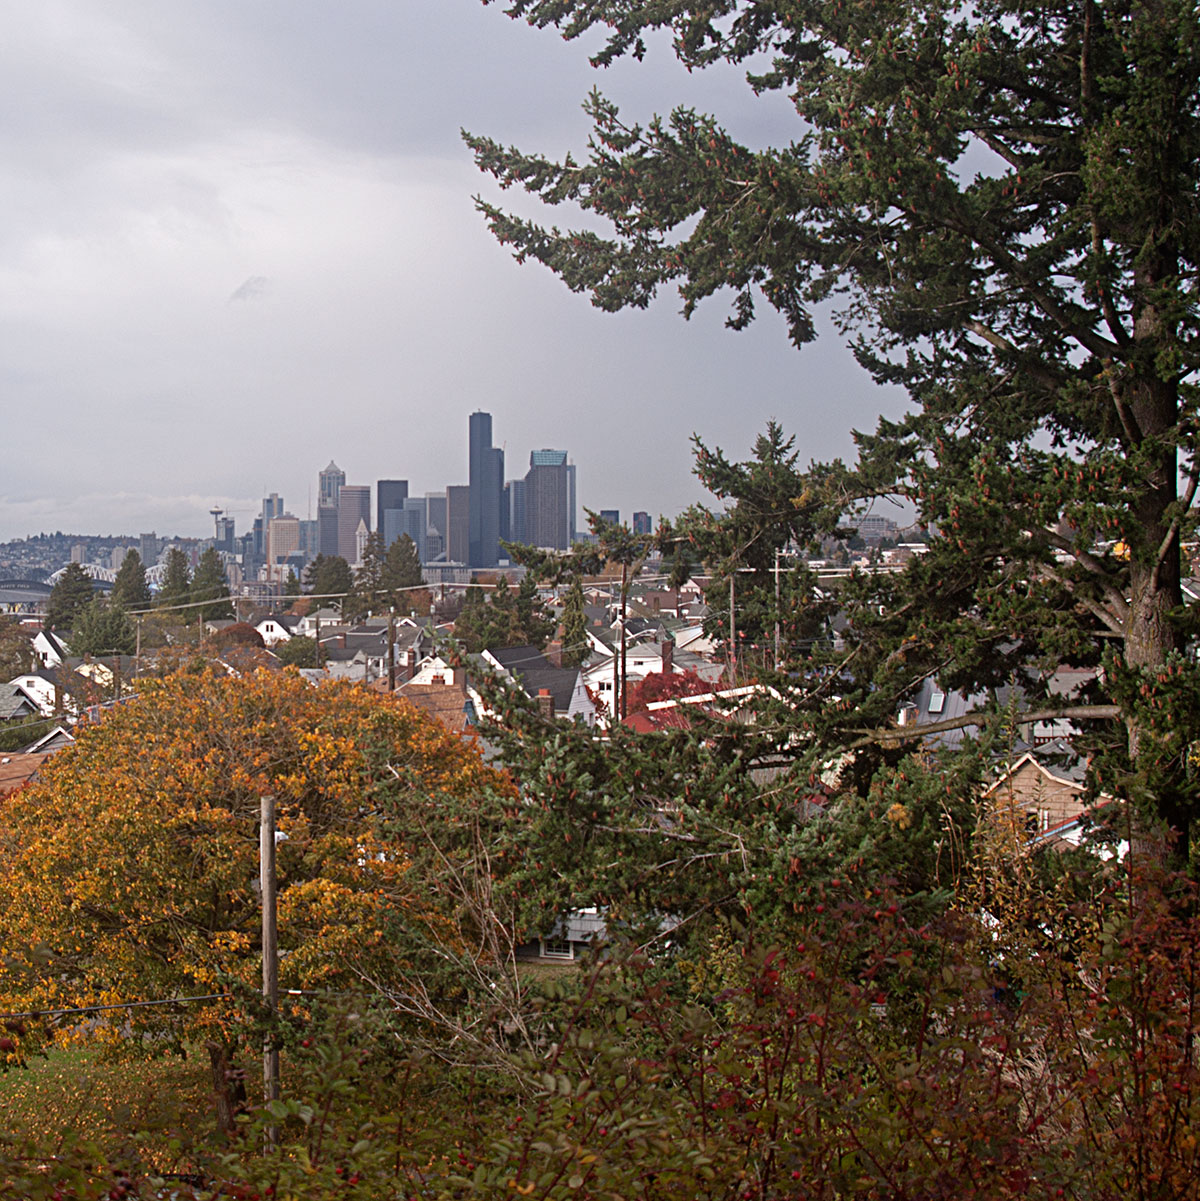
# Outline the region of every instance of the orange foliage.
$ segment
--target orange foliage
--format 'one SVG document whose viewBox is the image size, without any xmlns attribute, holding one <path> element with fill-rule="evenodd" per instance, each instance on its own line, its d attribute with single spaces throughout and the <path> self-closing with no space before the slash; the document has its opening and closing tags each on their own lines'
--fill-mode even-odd
<svg viewBox="0 0 1200 1201">
<path fill-rule="evenodd" d="M 405 808 L 458 809 L 485 790 L 512 791 L 505 779 L 484 765 L 475 750 L 405 702 L 349 684 L 309 685 L 294 674 L 258 672 L 245 677 L 184 673 L 147 685 L 140 699 L 117 707 L 43 768 L 40 779 L 0 810 L 0 864 L 8 881 L 0 902 L 0 930 L 5 956 L 0 972 L 0 1009 L 62 1008 L 228 991 L 254 993 L 261 977 L 257 828 L 262 794 L 277 797 L 279 910 L 281 988 L 337 986 L 366 978 L 387 983 L 403 971 L 414 944 L 454 938 L 451 924 L 413 871 L 411 858 L 388 830 L 407 826 Z M 240 1001 L 116 1012 L 87 1023 L 86 1030 L 128 1043 L 129 1033 L 151 1035 L 159 1045 L 204 1032 L 227 1036 L 246 1011 Z"/>
</svg>

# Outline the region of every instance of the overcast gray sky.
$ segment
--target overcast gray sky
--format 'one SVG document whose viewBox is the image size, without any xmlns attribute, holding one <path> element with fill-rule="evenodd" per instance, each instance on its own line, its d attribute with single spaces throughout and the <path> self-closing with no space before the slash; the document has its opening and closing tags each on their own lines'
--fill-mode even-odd
<svg viewBox="0 0 1200 1201">
<path fill-rule="evenodd" d="M 686 324 L 671 293 L 646 312 L 600 313 L 537 265 L 518 266 L 490 237 L 471 200 L 476 192 L 520 205 L 477 173 L 458 133 L 463 128 L 554 155 L 583 151 L 588 129 L 579 104 L 597 83 L 635 120 L 685 100 L 720 113 L 734 134 L 757 144 L 797 133 L 779 99 L 755 100 L 736 74 L 689 78 L 665 52 L 600 73 L 586 66 L 587 47 L 523 26 L 475 0 L 6 0 L 0 6 L 0 371 L 6 419 L 0 454 L 0 539 L 59 529 L 85 533 L 210 533 L 213 503 L 234 511 L 240 532 L 271 490 L 306 517 L 318 472 L 333 457 L 354 484 L 407 477 L 415 494 L 466 481 L 468 413 L 489 409 L 510 477 L 523 474 L 531 448 L 565 447 L 577 463 L 581 505 L 672 514 L 703 494 L 691 474 L 691 433 L 742 458 L 768 418 L 781 419 L 807 459 L 850 454 L 850 427 L 871 428 L 879 411 L 900 412 L 902 398 L 877 390 L 831 334 L 798 354 L 771 313 L 740 335 L 723 329 L 727 306 L 717 299 Z"/>
</svg>

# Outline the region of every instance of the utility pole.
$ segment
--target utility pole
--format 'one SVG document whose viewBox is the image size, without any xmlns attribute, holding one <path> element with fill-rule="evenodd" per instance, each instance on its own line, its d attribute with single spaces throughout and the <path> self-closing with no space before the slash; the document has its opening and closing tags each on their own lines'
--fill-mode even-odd
<svg viewBox="0 0 1200 1201">
<path fill-rule="evenodd" d="M 629 564 L 622 561 L 621 607 L 620 676 L 620 719 L 622 723 L 627 715 L 627 645 L 626 626 Z"/>
<path fill-rule="evenodd" d="M 775 548 L 774 578 L 775 614 L 774 641 L 774 668 L 777 673 L 781 670 L 781 652 L 780 595 L 780 562 L 781 548 Z"/>
<path fill-rule="evenodd" d="M 261 799 L 260 834 L 260 880 L 262 904 L 262 992 L 268 1027 L 264 1036 L 263 1057 L 264 1105 L 279 1099 L 280 1090 L 278 1049 L 275 1044 L 273 1027 L 278 1001 L 278 959 L 276 877 L 275 796 L 265 794 Z M 275 1147 L 277 1129 L 272 1125 L 266 1128 L 265 1139 L 268 1149 Z"/>
<path fill-rule="evenodd" d="M 614 726 L 620 719 L 620 648 L 617 644 L 613 647 L 613 694 L 612 699 L 613 713 L 612 722 Z M 618 624 L 620 632 L 620 638 L 622 645 L 624 640 L 624 626 L 623 617 L 618 608 Z"/>
<path fill-rule="evenodd" d="M 388 684 L 389 693 L 394 693 L 396 688 L 396 673 L 394 639 L 395 610 L 394 605 L 389 610 L 387 640 L 388 638 L 387 649 Z"/>
<path fill-rule="evenodd" d="M 735 607 L 735 589 L 736 567 L 731 570 L 729 584 L 729 610 L 730 614 L 729 633 L 729 660 L 730 682 L 732 686 L 736 686 L 736 630 Z"/>
</svg>

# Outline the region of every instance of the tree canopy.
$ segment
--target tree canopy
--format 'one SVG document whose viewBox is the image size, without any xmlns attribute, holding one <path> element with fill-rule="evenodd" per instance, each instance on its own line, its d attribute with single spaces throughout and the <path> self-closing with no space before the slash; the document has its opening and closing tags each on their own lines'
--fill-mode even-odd
<svg viewBox="0 0 1200 1201">
<path fill-rule="evenodd" d="M 483 587 L 469 587 L 464 604 L 454 623 L 455 638 L 467 653 L 476 653 L 488 647 L 533 646 L 543 648 L 553 628 L 538 597 L 536 579 L 526 575 L 514 593 L 506 576 L 501 575 L 488 594 Z"/>
<path fill-rule="evenodd" d="M 349 685 L 310 686 L 291 673 L 256 672 L 240 679 L 202 672 L 143 682 L 142 693 L 81 730 L 77 744 L 49 762 L 18 804 L 0 807 L 0 862 L 11 883 L 0 906 L 5 959 L 0 971 L 0 996 L 6 1009 L 50 1008 L 254 988 L 260 969 L 256 827 L 263 793 L 276 795 L 279 827 L 286 835 L 278 850 L 282 985 L 286 987 L 336 986 L 365 974 L 386 988 L 425 941 L 454 938 L 430 877 L 418 881 L 411 866 L 420 853 L 396 837 L 398 826 L 412 826 L 412 808 L 429 805 L 449 830 L 454 813 L 491 788 L 507 794 L 509 785 L 482 764 L 475 750 L 402 701 Z M 216 1006 L 125 1011 L 95 1027 L 127 1040 L 128 1029 L 179 1038 L 184 1031 L 223 1030 L 237 1018 L 236 1007 Z"/>
<path fill-rule="evenodd" d="M 586 161 L 554 162 L 469 136 L 478 163 L 504 186 L 519 184 L 549 205 L 572 204 L 590 215 L 589 230 L 559 231 L 479 202 L 495 234 L 521 258 L 539 259 L 603 309 L 645 305 L 662 285 L 677 285 L 687 313 L 718 291 L 733 293 L 732 327 L 744 327 L 762 298 L 781 312 L 798 347 L 815 337 L 814 308 L 831 301 L 860 362 L 879 382 L 905 385 L 914 403 L 910 415 L 859 437 L 859 462 L 811 469 L 791 500 L 812 537 L 837 528 L 878 498 L 902 498 L 939 531 L 924 561 L 869 599 L 877 615 L 858 660 L 886 668 L 886 678 L 864 702 L 864 728 L 904 697 L 921 674 L 939 670 L 954 684 L 986 686 L 1038 662 L 1109 663 L 1104 699 L 1120 708 L 1124 745 L 1111 745 L 1112 772 L 1187 841 L 1196 798 L 1177 753 L 1151 736 L 1153 703 L 1179 709 L 1177 660 L 1189 635 L 1181 613 L 1181 544 L 1194 530 L 1197 406 L 1196 272 L 1200 262 L 1200 40 L 1193 3 L 983 1 L 980 5 L 747 0 L 659 5 L 613 0 L 511 0 L 509 14 L 573 37 L 601 29 L 607 38 L 594 63 L 647 52 L 649 34 L 665 30 L 690 70 L 725 61 L 745 68 L 750 88 L 787 95 L 796 110 L 795 137 L 763 149 L 740 142 L 714 117 L 686 109 L 632 123 L 598 93 L 586 103 L 595 126 Z"/>
<path fill-rule="evenodd" d="M 343 596 L 350 591 L 354 584 L 353 574 L 349 565 L 342 556 L 318 554 L 307 567 L 305 573 L 305 581 L 308 590 L 319 597 L 332 596 Z"/>
<path fill-rule="evenodd" d="M 133 654 L 136 647 L 136 632 L 132 622 L 125 610 L 118 602 L 97 595 L 78 615 L 72 632 L 71 647 L 74 654 L 100 656 Z"/>
<path fill-rule="evenodd" d="M 564 667 L 578 667 L 590 656 L 590 646 L 587 637 L 587 620 L 584 605 L 584 598 L 581 580 L 575 577 L 568 588 L 561 615 L 561 661 Z"/>
</svg>

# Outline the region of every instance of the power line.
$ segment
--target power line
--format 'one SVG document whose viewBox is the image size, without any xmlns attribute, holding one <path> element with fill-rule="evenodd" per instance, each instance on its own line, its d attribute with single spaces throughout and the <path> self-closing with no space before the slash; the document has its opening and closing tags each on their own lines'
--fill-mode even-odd
<svg viewBox="0 0 1200 1201">
<path fill-rule="evenodd" d="M 220 993 L 151 1000 L 147 1000 L 57 1009 L 0 1013 L 0 1021 L 68 1016 L 121 1010 L 205 1002 L 216 1000 L 236 1000 L 235 993 Z M 314 990 L 280 989 L 281 994 L 293 996 L 332 995 Z"/>
</svg>

